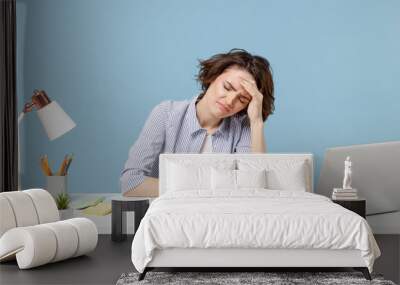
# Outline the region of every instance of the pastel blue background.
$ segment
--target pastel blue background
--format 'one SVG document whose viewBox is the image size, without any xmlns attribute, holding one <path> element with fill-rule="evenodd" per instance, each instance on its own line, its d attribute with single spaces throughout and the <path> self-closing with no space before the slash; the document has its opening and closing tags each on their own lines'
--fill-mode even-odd
<svg viewBox="0 0 400 285">
<path fill-rule="evenodd" d="M 77 124 L 75 129 L 55 141 L 49 142 L 35 112 L 28 114 L 21 125 L 22 188 L 45 187 L 45 179 L 39 167 L 39 156 L 47 153 L 53 168 L 58 168 L 64 155 L 73 152 L 75 157 L 69 172 L 69 192 L 119 192 L 119 176 L 128 155 L 129 147 L 134 143 L 151 109 L 163 99 L 181 100 L 191 98 L 199 93 L 199 86 L 194 79 L 197 72 L 198 59 L 205 59 L 216 53 L 225 52 L 235 47 L 266 57 L 272 64 L 276 90 L 276 112 L 264 125 L 269 152 L 310 152 L 315 154 L 317 179 L 325 148 L 335 146 L 400 140 L 400 52 L 400 1 L 349 0 L 321 1 L 238 1 L 116 0 L 17 0 L 18 89 L 19 111 L 36 88 L 44 89 L 52 99 L 58 102 Z"/>
</svg>

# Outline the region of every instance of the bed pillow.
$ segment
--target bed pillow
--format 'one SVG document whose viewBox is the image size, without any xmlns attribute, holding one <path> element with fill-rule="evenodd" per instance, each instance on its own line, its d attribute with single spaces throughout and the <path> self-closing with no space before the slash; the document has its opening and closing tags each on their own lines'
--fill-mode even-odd
<svg viewBox="0 0 400 285">
<path fill-rule="evenodd" d="M 209 170 L 210 172 L 209 167 L 193 166 L 182 165 L 182 164 L 171 162 L 168 167 L 169 175 L 167 181 L 167 191 L 180 191 L 198 189 L 206 189 L 210 187 L 209 180 L 207 180 Z"/>
<path fill-rule="evenodd" d="M 298 164 L 294 164 L 293 167 L 288 168 L 283 170 L 279 169 L 271 169 L 268 173 L 267 177 L 268 181 L 268 188 L 272 189 L 281 190 L 306 191 L 307 191 L 308 187 L 307 179 L 307 170 L 305 162 L 303 162 Z"/>
<path fill-rule="evenodd" d="M 211 167 L 211 190 L 235 190 L 236 188 L 236 170 L 230 169 L 218 169 L 214 167 Z"/>
<path fill-rule="evenodd" d="M 177 161 L 169 161 L 167 165 L 166 191 L 173 191 L 196 190 L 211 190 L 211 168 L 222 169 L 235 169 L 235 160 L 225 161 L 208 161 L 208 163 L 199 163 L 197 160 L 196 164 L 189 160 L 179 160 Z"/>
<path fill-rule="evenodd" d="M 310 169 L 306 160 L 284 159 L 271 160 L 253 159 L 237 159 L 238 169 L 243 170 L 256 170 L 267 169 L 267 189 L 278 190 L 306 191 L 311 188 L 310 181 L 308 181 Z"/>
<path fill-rule="evenodd" d="M 257 170 L 236 170 L 236 177 L 237 189 L 244 188 L 267 188 L 267 173 L 266 169 L 261 169 Z"/>
<path fill-rule="evenodd" d="M 211 189 L 215 191 L 223 190 L 227 190 L 231 191 L 235 190 L 239 190 L 242 188 L 267 188 L 267 178 L 265 169 L 257 170 L 243 170 L 217 169 L 213 167 L 211 169 Z"/>
</svg>

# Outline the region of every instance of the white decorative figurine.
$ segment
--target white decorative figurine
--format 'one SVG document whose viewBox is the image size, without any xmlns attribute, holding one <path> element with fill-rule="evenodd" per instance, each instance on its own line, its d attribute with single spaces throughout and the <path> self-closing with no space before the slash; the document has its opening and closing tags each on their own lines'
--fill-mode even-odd
<svg viewBox="0 0 400 285">
<path fill-rule="evenodd" d="M 351 170 L 352 163 L 350 160 L 350 156 L 347 156 L 345 162 L 344 161 L 345 166 L 344 171 L 343 188 L 344 189 L 352 189 L 351 185 L 352 179 L 352 168 Z"/>
</svg>

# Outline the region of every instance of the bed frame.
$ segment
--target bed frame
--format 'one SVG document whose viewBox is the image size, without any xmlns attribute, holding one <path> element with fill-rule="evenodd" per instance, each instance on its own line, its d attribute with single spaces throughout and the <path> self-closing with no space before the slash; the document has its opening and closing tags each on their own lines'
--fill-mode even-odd
<svg viewBox="0 0 400 285">
<path fill-rule="evenodd" d="M 287 271 L 296 268 L 305 268 L 309 269 L 322 268 L 338 268 L 349 267 L 362 272 L 367 281 L 372 279 L 364 260 L 362 259 L 360 250 L 341 250 L 319 249 L 268 249 L 240 248 L 212 248 L 208 249 L 190 248 L 170 248 L 168 249 L 157 249 L 154 253 L 153 259 L 139 276 L 139 280 L 143 280 L 147 272 L 151 270 L 165 268 L 173 268 L 196 269 L 200 268 L 207 271 L 223 268 L 235 271 L 252 271 L 256 268 L 259 271 L 265 271 L 265 269 L 278 268 L 283 268 Z M 165 192 L 166 168 L 168 161 L 182 158 L 191 159 L 202 159 L 206 160 L 221 159 L 253 158 L 272 159 L 293 159 L 306 160 L 309 167 L 309 183 L 307 191 L 313 192 L 313 158 L 312 154 L 260 154 L 246 153 L 224 154 L 220 153 L 202 154 L 160 154 L 159 177 L 160 195 Z"/>
<path fill-rule="evenodd" d="M 262 271 L 273 268 L 283 268 L 287 271 L 296 268 L 308 268 L 313 269 L 317 268 L 322 272 L 321 268 L 327 268 L 349 267 L 362 272 L 367 281 L 372 279 L 359 250 L 296 249 L 240 249 L 236 248 L 222 249 L 195 249 L 189 248 L 185 249 L 179 248 L 170 248 L 172 249 L 156 250 L 154 253 L 153 259 L 139 276 L 139 280 L 143 279 L 148 271 L 158 268 L 186 268 L 196 269 L 200 268 L 207 271 L 213 271 L 213 269 L 228 268 L 234 271 L 251 271 L 256 268 Z"/>
</svg>

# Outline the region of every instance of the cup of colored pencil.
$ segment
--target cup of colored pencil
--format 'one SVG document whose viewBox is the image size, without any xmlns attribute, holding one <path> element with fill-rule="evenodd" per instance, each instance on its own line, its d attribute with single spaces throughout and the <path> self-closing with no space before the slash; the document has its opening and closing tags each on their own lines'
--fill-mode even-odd
<svg viewBox="0 0 400 285">
<path fill-rule="evenodd" d="M 55 200 L 59 194 L 68 192 L 67 179 L 68 170 L 73 159 L 73 154 L 66 154 L 57 172 L 52 171 L 49 163 L 47 155 L 45 155 L 40 158 L 40 162 L 41 168 L 46 177 L 46 188 L 48 192 L 52 195 Z"/>
</svg>

